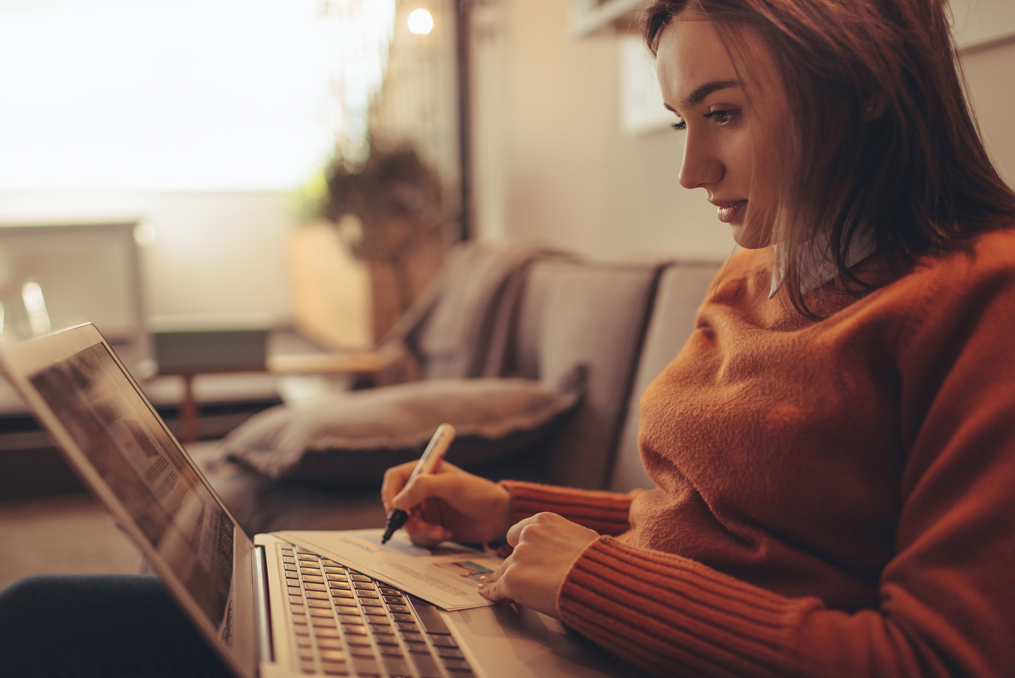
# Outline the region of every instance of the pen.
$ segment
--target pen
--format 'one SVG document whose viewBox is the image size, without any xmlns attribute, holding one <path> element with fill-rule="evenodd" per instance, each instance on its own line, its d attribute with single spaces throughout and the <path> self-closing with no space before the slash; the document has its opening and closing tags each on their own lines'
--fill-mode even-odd
<svg viewBox="0 0 1015 678">
<path fill-rule="evenodd" d="M 436 471 L 455 436 L 455 430 L 452 425 L 445 423 L 438 427 L 409 478 L 407 484 L 420 475 L 432 474 Z M 387 516 L 386 527 L 381 543 L 386 543 L 397 530 L 402 527 L 408 518 L 408 512 L 393 507 Z"/>
</svg>

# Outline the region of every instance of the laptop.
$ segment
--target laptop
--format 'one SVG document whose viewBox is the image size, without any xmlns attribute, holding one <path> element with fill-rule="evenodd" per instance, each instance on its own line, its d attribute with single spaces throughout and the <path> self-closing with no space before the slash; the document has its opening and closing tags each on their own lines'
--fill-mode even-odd
<svg viewBox="0 0 1015 678">
<path fill-rule="evenodd" d="M 280 534 L 246 535 L 94 325 L 87 324 L 17 344 L 0 347 L 0 366 L 84 480 L 142 552 L 193 625 L 239 678 L 326 675 L 368 676 L 382 678 L 485 678 L 560 676 L 598 678 L 621 675 L 624 669 L 610 656 L 548 616 L 509 604 L 447 612 L 401 592 L 396 581 L 375 581 L 334 560 L 287 542 Z"/>
</svg>

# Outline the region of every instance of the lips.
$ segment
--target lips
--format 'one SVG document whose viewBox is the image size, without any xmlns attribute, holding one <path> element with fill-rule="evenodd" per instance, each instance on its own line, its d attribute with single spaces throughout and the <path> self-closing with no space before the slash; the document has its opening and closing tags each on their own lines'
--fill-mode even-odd
<svg viewBox="0 0 1015 678">
<path fill-rule="evenodd" d="M 747 205 L 747 200 L 742 200 L 738 201 L 724 202 L 712 201 L 718 207 L 717 216 L 720 221 L 726 223 L 730 223 L 735 221 L 741 217 Z"/>
</svg>

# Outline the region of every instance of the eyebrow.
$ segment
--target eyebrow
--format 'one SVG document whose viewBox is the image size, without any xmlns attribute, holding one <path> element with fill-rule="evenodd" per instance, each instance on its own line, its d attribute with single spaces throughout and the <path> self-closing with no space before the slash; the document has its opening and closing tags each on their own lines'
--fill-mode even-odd
<svg viewBox="0 0 1015 678">
<path fill-rule="evenodd" d="M 740 86 L 740 81 L 730 80 L 728 81 L 715 81 L 707 83 L 695 89 L 691 94 L 681 101 L 681 105 L 685 108 L 693 106 L 700 103 L 709 95 L 717 91 L 728 88 Z M 675 113 L 669 105 L 664 104 L 665 107 Z"/>
</svg>

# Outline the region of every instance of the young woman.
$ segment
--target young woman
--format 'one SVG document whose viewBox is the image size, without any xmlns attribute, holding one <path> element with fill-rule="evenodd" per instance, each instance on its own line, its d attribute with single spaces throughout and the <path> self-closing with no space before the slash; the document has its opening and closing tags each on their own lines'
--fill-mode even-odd
<svg viewBox="0 0 1015 678">
<path fill-rule="evenodd" d="M 678 182 L 685 188 L 703 188 L 743 250 L 731 257 L 699 310 L 694 334 L 642 397 L 640 441 L 643 463 L 658 487 L 628 496 L 478 479 L 450 465 L 406 485 L 412 464 L 388 470 L 381 495 L 386 505 L 414 511 L 406 528 L 416 543 L 507 541 L 514 551 L 480 589 L 490 600 L 512 600 L 556 617 L 624 660 L 654 675 L 751 676 L 1008 676 L 1015 663 L 1015 365 L 1010 356 L 1015 320 L 1015 198 L 987 158 L 963 96 L 944 0 L 659 0 L 648 9 L 645 28 L 665 102 L 686 145 Z"/>
</svg>

